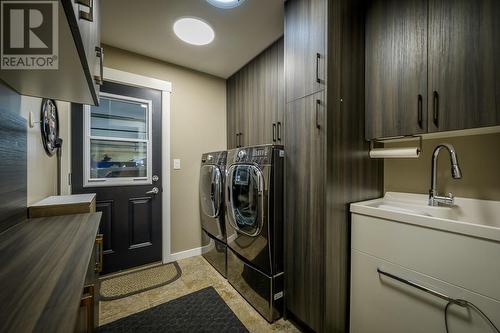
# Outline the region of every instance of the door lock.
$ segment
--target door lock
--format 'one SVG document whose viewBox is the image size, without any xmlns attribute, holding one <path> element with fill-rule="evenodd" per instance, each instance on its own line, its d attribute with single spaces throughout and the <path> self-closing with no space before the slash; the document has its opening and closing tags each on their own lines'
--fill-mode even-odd
<svg viewBox="0 0 500 333">
<path fill-rule="evenodd" d="M 152 177 L 152 181 L 156 182 L 157 181 L 159 180 L 159 176 L 157 175 L 153 175 Z"/>
<path fill-rule="evenodd" d="M 146 192 L 146 194 L 155 194 L 155 195 L 159 193 L 159 189 L 157 187 L 153 187 L 151 190 Z"/>
</svg>

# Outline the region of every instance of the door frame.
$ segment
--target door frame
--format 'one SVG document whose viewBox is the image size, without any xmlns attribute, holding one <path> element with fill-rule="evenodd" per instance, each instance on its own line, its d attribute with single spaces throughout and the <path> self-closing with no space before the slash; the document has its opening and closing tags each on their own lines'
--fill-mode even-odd
<svg viewBox="0 0 500 333">
<path fill-rule="evenodd" d="M 161 138 L 162 148 L 161 161 L 162 159 L 162 187 L 164 191 L 162 193 L 162 262 L 167 263 L 171 261 L 171 213 L 170 201 L 171 196 L 170 177 L 170 101 L 172 89 L 171 82 L 119 70 L 107 67 L 104 67 L 104 80 L 107 81 L 142 88 L 147 88 L 161 91 L 161 98 L 162 134 Z"/>
</svg>

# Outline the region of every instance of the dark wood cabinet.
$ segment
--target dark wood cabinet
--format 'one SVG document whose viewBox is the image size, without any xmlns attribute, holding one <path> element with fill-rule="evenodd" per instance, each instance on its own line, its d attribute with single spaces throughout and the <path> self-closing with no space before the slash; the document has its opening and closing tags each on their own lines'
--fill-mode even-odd
<svg viewBox="0 0 500 333">
<path fill-rule="evenodd" d="M 54 3 L 58 6 L 58 54 L 58 69 L 43 70 L 5 69 L 0 70 L 0 79 L 19 93 L 23 95 L 50 98 L 83 104 L 97 105 L 99 101 L 99 85 L 102 81 L 103 59 L 103 53 L 100 44 L 100 27 L 99 0 L 61 0 Z"/>
<path fill-rule="evenodd" d="M 313 330 L 319 332 L 323 326 L 324 296 L 322 287 L 324 283 L 324 251 L 325 189 L 326 169 L 324 168 L 326 152 L 326 127 L 324 123 L 325 106 L 324 91 L 294 101 L 287 104 L 286 109 L 286 136 L 285 147 L 286 151 L 285 198 L 285 215 L 287 240 L 285 251 L 287 260 L 285 281 L 286 285 L 286 308 Z"/>
<path fill-rule="evenodd" d="M 101 25 L 100 10 L 99 4 L 100 0 L 73 0 L 73 9 L 77 22 L 82 42 L 83 51 L 80 56 L 86 58 L 91 80 L 87 78 L 89 86 L 93 87 L 98 97 L 99 87 L 102 83 L 104 54 L 100 39 L 100 29 Z M 82 66 L 85 66 L 85 62 L 82 62 Z M 76 33 L 75 29 L 74 36 Z"/>
<path fill-rule="evenodd" d="M 267 144 L 273 143 L 282 145 L 284 136 L 284 110 L 283 51 L 283 40 L 282 37 L 227 80 L 227 137 L 228 149 L 252 145 Z"/>
<path fill-rule="evenodd" d="M 365 78 L 366 92 L 365 108 L 366 112 L 366 138 L 370 139 L 423 133 L 427 130 L 427 0 L 377 0 L 367 2 L 366 15 L 366 74 Z"/>
<path fill-rule="evenodd" d="M 85 279 L 85 281 L 80 302 L 80 307 L 78 312 L 78 316 L 75 328 L 75 333 L 88 333 L 93 332 L 99 327 L 99 301 L 100 287 L 99 274 L 102 270 L 103 238 L 103 234 L 97 234 L 95 244 L 88 267 Z"/>
<path fill-rule="evenodd" d="M 287 102 L 285 110 L 286 134 L 284 139 L 285 155 L 285 315 L 303 325 L 304 331 L 329 332 L 348 332 L 348 317 L 347 308 L 349 289 L 349 203 L 382 196 L 383 183 L 381 162 L 368 157 L 369 144 L 365 140 L 364 83 L 365 54 L 364 43 L 364 0 L 332 0 L 325 3 L 323 14 L 328 18 L 323 35 L 327 42 L 324 63 L 328 80 L 322 90 Z M 292 8 L 305 8 L 315 1 L 301 0 L 287 0 L 286 9 L 285 41 L 302 38 L 289 19 L 288 14 L 298 15 Z M 296 72 L 302 70 L 291 66 L 300 66 L 289 62 L 289 48 L 285 45 L 286 93 L 289 97 L 289 89 L 294 90 L 294 74 L 289 75 L 289 71 Z M 301 18 L 294 18 L 293 22 L 301 22 Z M 306 10 L 301 15 L 310 15 Z"/>
<path fill-rule="evenodd" d="M 429 0 L 429 83 L 428 88 L 429 132 L 453 130 L 489 126 L 500 124 L 500 0 Z"/>
<path fill-rule="evenodd" d="M 366 13 L 366 139 L 464 129 L 500 125 L 500 118 L 500 28 L 498 20 L 500 13 L 500 2 L 495 0 L 377 0 L 367 2 Z"/>
<path fill-rule="evenodd" d="M 326 84 L 326 16 L 327 0 L 303 0 L 299 1 L 289 1 L 285 3 L 285 51 L 286 55 L 285 59 L 286 67 L 286 101 L 289 102 L 316 92 L 323 90 Z"/>
</svg>

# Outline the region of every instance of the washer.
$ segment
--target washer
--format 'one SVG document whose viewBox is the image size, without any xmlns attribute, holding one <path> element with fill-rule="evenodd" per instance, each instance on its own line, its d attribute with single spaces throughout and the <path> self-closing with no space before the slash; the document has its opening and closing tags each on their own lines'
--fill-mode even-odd
<svg viewBox="0 0 500 333">
<path fill-rule="evenodd" d="M 283 310 L 283 175 L 284 153 L 283 146 L 268 145 L 240 148 L 228 151 L 225 192 L 227 243 L 228 247 L 227 256 L 227 277 L 232 286 L 268 321 L 272 322 L 281 317 Z"/>
<path fill-rule="evenodd" d="M 214 267 L 218 271 L 225 277 L 227 268 L 226 259 L 227 246 L 226 233 L 224 219 L 224 188 L 226 157 L 227 153 L 223 151 L 202 154 L 201 162 L 199 186 L 200 206 L 200 216 L 202 231 L 202 242 L 204 249 L 203 255 Z"/>
</svg>

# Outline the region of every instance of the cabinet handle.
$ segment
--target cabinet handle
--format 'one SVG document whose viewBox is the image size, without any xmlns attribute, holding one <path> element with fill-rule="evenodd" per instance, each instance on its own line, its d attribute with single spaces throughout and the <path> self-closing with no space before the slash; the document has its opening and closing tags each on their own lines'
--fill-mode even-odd
<svg viewBox="0 0 500 333">
<path fill-rule="evenodd" d="M 99 76 L 95 75 L 94 78 L 94 79 L 98 85 L 103 85 L 103 69 L 104 53 L 104 49 L 101 47 L 96 46 L 95 48 L 96 54 L 100 61 L 100 74 Z"/>
<path fill-rule="evenodd" d="M 97 255 L 97 260 L 95 266 L 95 272 L 100 273 L 102 272 L 103 266 L 103 234 L 99 234 L 96 236 L 96 240 L 95 243 L 97 247 L 97 251 L 96 249 Z"/>
<path fill-rule="evenodd" d="M 451 302 L 455 301 L 455 299 L 454 299 L 449 296 L 432 289 L 421 285 L 412 281 L 403 278 L 384 271 L 379 268 L 377 268 L 377 272 L 381 275 L 383 275 L 400 282 L 425 292 L 442 299 L 446 301 Z"/>
<path fill-rule="evenodd" d="M 316 53 L 316 81 L 317 83 L 321 83 L 321 80 L 319 76 L 319 65 L 320 57 L 321 57 L 320 53 Z"/>
<path fill-rule="evenodd" d="M 83 295 L 80 302 L 80 306 L 86 308 L 87 315 L 86 316 L 87 328 L 87 332 L 93 332 L 94 330 L 94 301 L 95 303 L 94 296 L 95 289 L 94 285 L 89 285 L 85 286 L 83 291 Z"/>
<path fill-rule="evenodd" d="M 277 137 L 278 141 L 281 141 L 281 122 L 277 122 Z"/>
<path fill-rule="evenodd" d="M 75 0 L 75 3 L 80 4 L 86 6 L 90 8 L 92 5 L 92 0 Z"/>
<path fill-rule="evenodd" d="M 421 129 L 423 125 L 423 99 L 421 94 L 419 94 L 418 97 L 418 124 Z"/>
<path fill-rule="evenodd" d="M 79 18 L 91 22 L 93 22 L 93 0 L 76 0 L 75 2 L 78 4 L 88 7 L 89 11 L 87 12 L 80 10 L 79 11 Z"/>
<path fill-rule="evenodd" d="M 273 123 L 272 126 L 272 141 L 275 142 L 276 142 L 276 123 Z"/>
<path fill-rule="evenodd" d="M 242 147 L 241 140 L 243 133 L 241 132 L 239 132 L 239 136 L 238 143 L 239 147 Z"/>
<path fill-rule="evenodd" d="M 316 106 L 315 110 L 316 116 L 315 114 L 316 118 L 316 128 L 319 129 L 321 128 L 319 121 L 319 109 L 321 102 L 318 98 L 316 101 Z"/>
<path fill-rule="evenodd" d="M 437 128 L 438 126 L 439 128 L 439 96 L 437 91 L 434 91 L 433 94 L 433 122 Z"/>
</svg>

